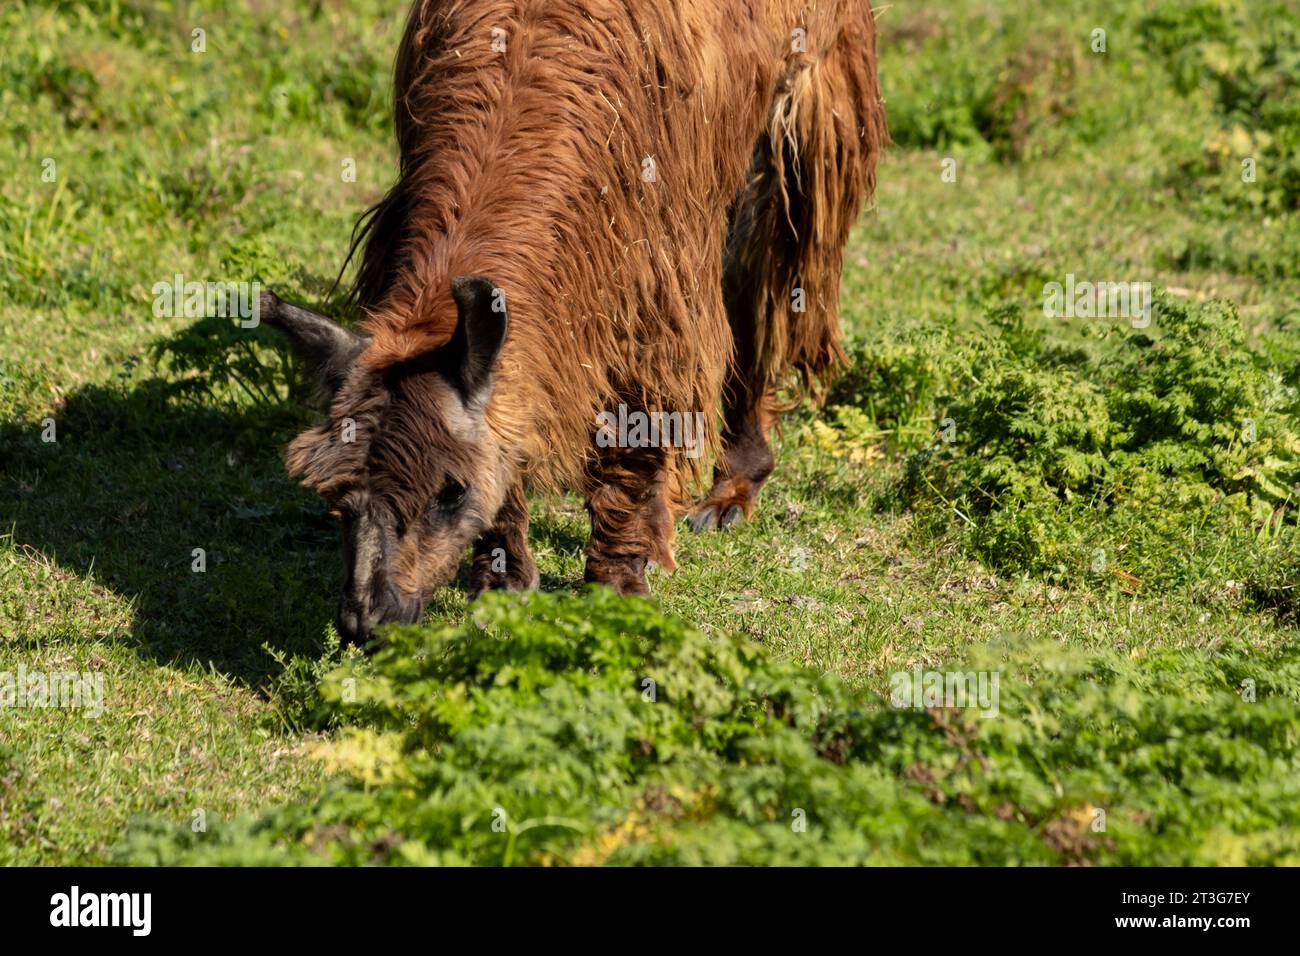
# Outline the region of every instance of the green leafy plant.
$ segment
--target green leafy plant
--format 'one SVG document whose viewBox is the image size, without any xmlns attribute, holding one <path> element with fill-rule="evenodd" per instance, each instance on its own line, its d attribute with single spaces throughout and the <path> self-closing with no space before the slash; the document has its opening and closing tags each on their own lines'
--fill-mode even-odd
<svg viewBox="0 0 1300 956">
<path fill-rule="evenodd" d="M 118 855 L 132 863 L 639 864 L 1056 863 L 1062 862 L 1275 863 L 1299 861 L 1300 662 L 1293 649 L 1271 651 L 1226 644 L 1213 657 L 1190 651 L 1091 655 L 1007 637 L 977 651 L 962 669 L 1000 676 L 996 713 L 982 720 L 973 709 L 900 707 L 802 667 L 774 662 L 760 646 L 725 634 L 707 635 L 643 602 L 596 588 L 583 595 L 485 596 L 462 627 L 398 628 L 372 662 L 335 671 L 322 690 L 341 714 L 368 714 L 367 724 L 342 732 L 317 752 L 337 779 L 321 800 L 227 822 L 202 833 L 141 821 Z"/>
<path fill-rule="evenodd" d="M 1300 15 L 1291 4 L 1273 3 L 1241 9 L 1233 17 L 1218 4 L 1197 3 L 1157 10 L 1140 22 L 1145 46 L 1166 64 L 1179 90 L 1185 94 L 1204 84 L 1210 91 L 1217 125 L 1197 155 L 1177 159 L 1169 177 L 1182 195 L 1204 203 L 1206 192 L 1220 203 L 1281 213 L 1300 207 Z M 1250 165 L 1249 178 L 1243 164 Z"/>
<path fill-rule="evenodd" d="M 1216 563 L 1190 568 L 1198 534 L 1212 527 L 1218 535 L 1244 543 L 1243 566 L 1257 557 L 1249 543 L 1289 547 L 1296 535 L 1295 485 L 1300 479 L 1300 434 L 1295 390 L 1247 348 L 1240 321 L 1231 306 L 1220 303 L 1197 306 L 1167 296 L 1158 300 L 1152 332 L 1129 334 L 1115 352 L 1100 354 L 1049 347 L 1042 333 L 1025 328 L 1018 309 L 994 311 L 990 334 L 952 357 L 956 390 L 936 404 L 954 424 L 955 441 L 935 441 L 908 457 L 900 496 L 929 531 L 941 534 L 957 526 L 972 551 L 994 567 L 1047 574 L 1060 580 L 1078 580 L 1090 573 L 1120 574 L 1130 586 L 1141 580 L 1183 583 L 1222 571 Z"/>
</svg>

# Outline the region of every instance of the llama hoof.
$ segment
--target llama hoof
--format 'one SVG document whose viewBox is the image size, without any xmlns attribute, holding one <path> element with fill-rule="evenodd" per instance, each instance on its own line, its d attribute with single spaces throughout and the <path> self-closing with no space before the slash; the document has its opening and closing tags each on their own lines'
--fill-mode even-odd
<svg viewBox="0 0 1300 956">
<path fill-rule="evenodd" d="M 743 521 L 746 517 L 744 506 L 740 504 L 728 504 L 724 502 L 720 504 L 709 504 L 701 505 L 690 520 L 692 531 L 699 533 L 715 530 L 723 530 Z"/>
<path fill-rule="evenodd" d="M 705 506 L 698 510 L 690 522 L 692 530 L 697 534 L 716 529 L 718 525 L 718 512 L 716 506 Z"/>
</svg>

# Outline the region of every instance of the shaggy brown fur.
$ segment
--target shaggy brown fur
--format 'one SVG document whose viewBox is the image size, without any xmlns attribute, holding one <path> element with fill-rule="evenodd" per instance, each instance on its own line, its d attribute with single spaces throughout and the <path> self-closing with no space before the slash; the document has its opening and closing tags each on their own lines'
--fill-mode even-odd
<svg viewBox="0 0 1300 956">
<path fill-rule="evenodd" d="M 290 453 L 290 467 L 329 498 L 381 482 L 405 519 L 424 506 L 415 490 L 432 485 L 409 470 L 465 473 L 496 488 L 479 528 L 525 553 L 517 581 L 534 573 L 523 542 L 496 514 L 508 500 L 507 525 L 526 524 L 522 487 L 581 489 L 594 524 L 587 577 L 641 592 L 648 561 L 672 568 L 672 527 L 707 456 L 693 459 L 672 448 L 600 449 L 593 441 L 597 413 L 616 408 L 706 413 L 717 483 L 696 517 L 702 527 L 748 511 L 772 464 L 766 440 L 777 411 L 774 395 L 792 373 L 816 390 L 842 360 L 837 316 L 842 247 L 874 180 L 875 163 L 887 137 L 877 81 L 874 16 L 864 0 L 417 0 L 410 14 L 396 67 L 396 126 L 401 158 L 400 179 L 360 226 L 362 255 L 354 292 L 370 341 L 333 401 L 329 422 L 297 439 Z M 392 388 L 420 391 L 403 369 L 445 346 L 458 323 L 451 282 L 466 275 L 486 276 L 506 297 L 510 324 L 485 407 L 483 440 L 500 461 L 439 434 L 430 393 L 395 408 Z M 424 592 L 430 583 L 417 556 L 398 557 L 403 586 Z M 357 423 L 356 443 L 343 446 L 334 431 L 345 418 Z"/>
</svg>

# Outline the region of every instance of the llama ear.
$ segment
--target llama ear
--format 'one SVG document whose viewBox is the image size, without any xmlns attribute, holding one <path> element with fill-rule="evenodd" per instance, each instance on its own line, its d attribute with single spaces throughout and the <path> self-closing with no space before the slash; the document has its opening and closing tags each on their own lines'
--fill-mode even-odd
<svg viewBox="0 0 1300 956">
<path fill-rule="evenodd" d="M 262 290 L 259 301 L 259 318 L 269 325 L 279 328 L 287 334 L 295 350 L 320 378 L 325 389 L 331 394 L 340 387 L 356 357 L 369 346 L 369 339 L 353 332 L 334 321 L 281 299 L 270 290 Z"/>
<path fill-rule="evenodd" d="M 490 387 L 491 376 L 507 335 L 509 322 L 503 292 L 483 276 L 461 276 L 452 281 L 452 294 L 458 308 L 458 320 L 454 334 L 445 347 L 448 371 L 467 402 L 482 398 Z"/>
</svg>

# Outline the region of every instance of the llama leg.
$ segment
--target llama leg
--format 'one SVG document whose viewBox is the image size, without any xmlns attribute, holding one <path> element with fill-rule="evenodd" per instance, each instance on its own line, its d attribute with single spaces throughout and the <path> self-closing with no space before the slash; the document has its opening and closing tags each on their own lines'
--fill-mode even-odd
<svg viewBox="0 0 1300 956">
<path fill-rule="evenodd" d="M 517 484 L 507 496 L 492 525 L 475 541 L 469 591 L 471 600 L 486 590 L 526 591 L 536 589 L 539 582 L 537 567 L 528 545 L 527 534 L 529 517 L 526 498 L 521 484 Z"/>
<path fill-rule="evenodd" d="M 799 379 L 816 396 L 844 362 L 838 318 L 838 298 L 844 247 L 862 202 L 874 189 L 876 160 L 888 136 L 875 71 L 875 26 L 870 9 L 847 21 L 819 58 L 793 58 L 787 75 L 775 91 L 768 128 L 755 145 L 747 185 L 731 211 L 722 288 L 735 348 L 726 388 L 725 451 L 716 469 L 714 488 L 694 512 L 692 524 L 696 531 L 719 527 L 751 515 L 759 489 L 774 467 L 767 437 L 777 417 L 773 386 Z"/>
<path fill-rule="evenodd" d="M 744 384 L 736 382 L 729 388 L 724 420 L 724 452 L 715 469 L 713 487 L 692 513 L 691 526 L 697 532 L 727 526 L 752 516 L 760 488 L 773 471 L 775 460 L 767 438 L 775 422 L 774 397 L 770 391 L 756 393 Z"/>
<path fill-rule="evenodd" d="M 586 502 L 592 528 L 587 550 L 585 581 L 607 584 L 621 594 L 649 594 L 645 573 L 653 563 L 670 571 L 675 569 L 672 548 L 674 529 L 672 483 L 666 467 L 665 457 L 661 449 L 639 449 L 600 462 L 595 469 Z"/>
</svg>

